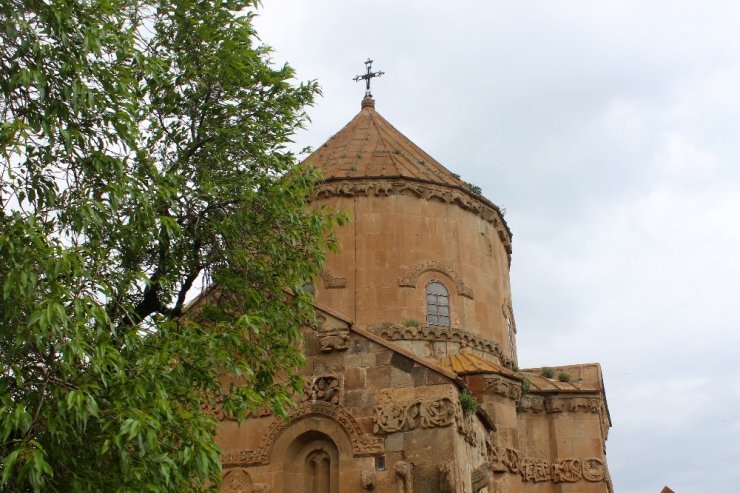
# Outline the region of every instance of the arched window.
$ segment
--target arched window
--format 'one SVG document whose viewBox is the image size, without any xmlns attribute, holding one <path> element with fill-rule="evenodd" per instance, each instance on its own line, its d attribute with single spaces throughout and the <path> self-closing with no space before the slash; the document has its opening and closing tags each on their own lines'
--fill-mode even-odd
<svg viewBox="0 0 740 493">
<path fill-rule="evenodd" d="M 426 287 L 427 323 L 431 325 L 446 326 L 450 327 L 450 303 L 449 294 L 444 285 L 438 282 L 430 282 Z"/>
</svg>

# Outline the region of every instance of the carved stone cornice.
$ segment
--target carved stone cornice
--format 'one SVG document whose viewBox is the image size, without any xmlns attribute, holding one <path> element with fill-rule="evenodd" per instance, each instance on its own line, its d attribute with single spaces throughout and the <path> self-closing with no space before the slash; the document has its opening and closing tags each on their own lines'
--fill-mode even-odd
<svg viewBox="0 0 740 493">
<path fill-rule="evenodd" d="M 457 293 L 468 298 L 473 299 L 473 291 L 464 282 L 461 275 L 453 268 L 447 264 L 434 260 L 430 260 L 417 263 L 407 274 L 399 279 L 399 286 L 404 287 L 416 287 L 419 276 L 423 273 L 429 271 L 434 271 L 442 273 L 446 275 L 453 280 Z"/>
<path fill-rule="evenodd" d="M 454 205 L 478 215 L 494 226 L 505 249 L 510 259 L 511 251 L 511 233 L 503 218 L 501 210 L 493 203 L 482 197 L 476 196 L 460 188 L 447 186 L 404 178 L 380 179 L 357 179 L 330 180 L 319 184 L 314 190 L 313 197 L 318 199 L 332 197 L 374 196 L 378 197 L 394 195 L 408 195 L 427 200 L 435 200 Z"/>
<path fill-rule="evenodd" d="M 291 413 L 287 420 L 277 417 L 272 421 L 267 431 L 263 436 L 257 449 L 232 451 L 222 454 L 222 463 L 224 467 L 237 466 L 243 467 L 269 464 L 272 448 L 279 437 L 284 431 L 301 419 L 313 416 L 325 417 L 337 423 L 347 433 L 352 445 L 352 453 L 354 457 L 373 456 L 384 452 L 384 439 L 364 433 L 352 415 L 344 408 L 330 402 L 320 401 L 306 401 L 302 406 Z"/>
<path fill-rule="evenodd" d="M 512 362 L 505 357 L 502 348 L 498 343 L 481 337 L 460 329 L 447 327 L 431 326 L 408 326 L 397 324 L 385 324 L 381 326 L 368 328 L 371 332 L 388 340 L 394 341 L 399 340 L 419 340 L 449 342 L 454 342 L 462 344 L 474 349 L 480 350 L 493 355 L 497 357 L 502 364 L 509 366 Z"/>
<path fill-rule="evenodd" d="M 543 413 L 551 414 L 555 413 L 568 412 L 602 413 L 604 412 L 601 398 L 592 396 L 574 397 L 558 397 L 531 395 L 526 395 L 521 398 L 519 408 L 520 412 Z"/>
</svg>

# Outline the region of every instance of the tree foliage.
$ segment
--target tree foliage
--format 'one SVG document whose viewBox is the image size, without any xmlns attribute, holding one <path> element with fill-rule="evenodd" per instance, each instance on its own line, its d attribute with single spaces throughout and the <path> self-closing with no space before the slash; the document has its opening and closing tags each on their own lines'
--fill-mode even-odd
<svg viewBox="0 0 740 493">
<path fill-rule="evenodd" d="M 308 209 L 307 198 L 317 177 L 309 170 L 298 169 L 285 143 L 306 118 L 303 109 L 319 91 L 315 83 L 293 84 L 291 67 L 275 67 L 253 31 L 251 0 L 4 0 L 0 4 L 1 184 L 0 253 L 0 491 L 202 491 L 213 487 L 220 477 L 219 450 L 214 441 L 216 421 L 202 409 L 217 402 L 237 418 L 264 404 L 284 414 L 295 379 L 276 378 L 301 363 L 298 327 L 313 320 L 311 298 L 301 287 L 316 275 L 327 249 L 335 246 L 330 226 L 343 218 L 331 211 Z M 187 299 L 203 277 L 215 286 L 200 303 L 198 316 L 185 316 Z"/>
</svg>

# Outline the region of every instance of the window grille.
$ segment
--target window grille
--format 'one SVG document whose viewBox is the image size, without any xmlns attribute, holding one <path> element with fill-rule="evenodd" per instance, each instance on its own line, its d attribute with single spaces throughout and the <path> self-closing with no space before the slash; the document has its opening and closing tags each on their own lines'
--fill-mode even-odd
<svg viewBox="0 0 740 493">
<path fill-rule="evenodd" d="M 438 282 L 432 282 L 426 285 L 427 324 L 450 327 L 450 305 L 449 294 L 444 285 Z"/>
</svg>

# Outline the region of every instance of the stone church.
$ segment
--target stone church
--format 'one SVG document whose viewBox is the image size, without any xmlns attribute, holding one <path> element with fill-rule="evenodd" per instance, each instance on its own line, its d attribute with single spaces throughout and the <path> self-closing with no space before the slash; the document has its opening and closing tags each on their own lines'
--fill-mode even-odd
<svg viewBox="0 0 740 493">
<path fill-rule="evenodd" d="M 433 492 L 580 493 L 613 491 L 605 457 L 605 441 L 611 423 L 598 363 L 526 369 L 517 368 L 516 326 L 510 291 L 511 232 L 500 209 L 404 136 L 377 112 L 369 90 L 356 117 L 305 160 L 303 165 L 319 167 L 324 179 L 315 190 L 311 203 L 349 212 L 352 222 L 336 231 L 342 248 L 330 257 L 314 287 L 318 326 L 304 329 L 305 394 L 287 421 L 266 412 L 253 415 L 240 424 L 224 418 L 219 431 L 224 475 L 221 491 L 289 493 Z"/>
</svg>

